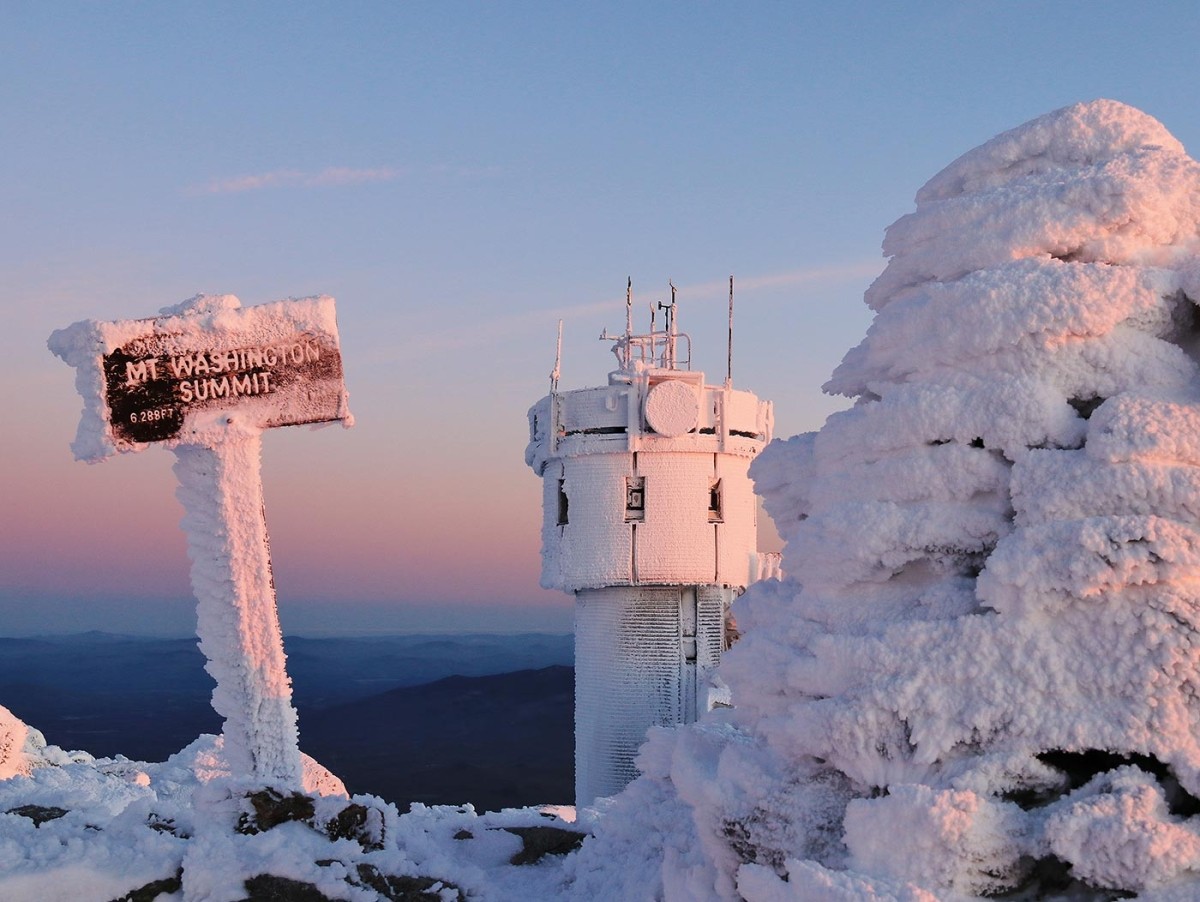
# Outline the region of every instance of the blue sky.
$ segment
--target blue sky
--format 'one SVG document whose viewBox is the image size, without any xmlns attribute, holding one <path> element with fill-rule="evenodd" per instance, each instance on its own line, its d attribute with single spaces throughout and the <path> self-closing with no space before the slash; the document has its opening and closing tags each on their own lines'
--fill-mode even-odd
<svg viewBox="0 0 1200 902">
<path fill-rule="evenodd" d="M 860 295 L 881 266 L 883 228 L 912 208 L 913 193 L 942 166 L 994 134 L 1074 101 L 1111 96 L 1156 115 L 1188 148 L 1200 147 L 1194 68 L 1199 16 L 1188 3 L 288 3 L 0 3 L 0 202 L 1 352 L 9 439 L 0 452 L 0 635 L 71 628 L 187 633 L 193 621 L 170 454 L 157 449 L 90 467 L 72 462 L 68 448 L 80 410 L 70 371 L 44 349 L 49 331 L 79 319 L 141 318 L 199 292 L 238 294 L 246 304 L 326 292 L 336 297 L 355 429 L 278 430 L 266 438 L 264 473 L 284 629 L 296 631 L 570 627 L 569 599 L 537 588 L 538 481 L 522 464 L 526 408 L 546 392 L 557 319 L 565 319 L 563 387 L 603 382 L 611 358 L 595 336 L 622 326 L 625 276 L 632 276 L 638 305 L 666 296 L 668 278 L 680 287 L 681 325 L 695 336 L 699 368 L 724 377 L 724 279 L 738 277 L 735 382 L 775 401 L 780 436 L 815 428 L 843 402 L 821 396 L 819 385 L 870 322 Z"/>
</svg>

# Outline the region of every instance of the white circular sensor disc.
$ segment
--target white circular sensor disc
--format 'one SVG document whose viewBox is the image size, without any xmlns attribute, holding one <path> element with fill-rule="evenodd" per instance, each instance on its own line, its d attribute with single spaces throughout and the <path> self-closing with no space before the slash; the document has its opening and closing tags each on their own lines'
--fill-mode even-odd
<svg viewBox="0 0 1200 902">
<path fill-rule="evenodd" d="M 680 381 L 664 381 L 652 388 L 648 394 L 645 405 L 645 414 L 647 422 L 654 431 L 665 436 L 678 436 L 688 433 L 698 425 L 700 406 L 697 391 L 690 385 Z"/>
</svg>

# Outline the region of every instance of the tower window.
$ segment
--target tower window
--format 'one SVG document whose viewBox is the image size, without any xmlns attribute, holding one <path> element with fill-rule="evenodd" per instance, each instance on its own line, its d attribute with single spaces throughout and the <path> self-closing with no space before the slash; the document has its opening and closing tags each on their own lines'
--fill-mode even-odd
<svg viewBox="0 0 1200 902">
<path fill-rule="evenodd" d="M 642 521 L 645 517 L 645 477 L 626 477 L 626 500 L 625 521 Z"/>
<path fill-rule="evenodd" d="M 557 504 L 557 525 L 562 526 L 567 524 L 569 520 L 569 503 L 565 489 L 565 479 L 558 479 Z"/>
<path fill-rule="evenodd" d="M 708 522 L 723 522 L 723 513 L 722 482 L 719 478 L 710 482 L 708 508 Z"/>
</svg>

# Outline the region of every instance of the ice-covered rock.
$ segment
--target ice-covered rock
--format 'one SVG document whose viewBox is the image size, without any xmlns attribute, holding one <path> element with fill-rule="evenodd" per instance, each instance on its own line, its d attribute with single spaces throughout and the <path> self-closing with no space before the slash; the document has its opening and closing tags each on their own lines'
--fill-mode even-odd
<svg viewBox="0 0 1200 902">
<path fill-rule="evenodd" d="M 0 705 L 0 780 L 9 779 L 19 774 L 27 774 L 29 769 L 26 753 L 26 743 L 30 731 L 26 724 L 14 715 L 6 708 Z"/>
</svg>

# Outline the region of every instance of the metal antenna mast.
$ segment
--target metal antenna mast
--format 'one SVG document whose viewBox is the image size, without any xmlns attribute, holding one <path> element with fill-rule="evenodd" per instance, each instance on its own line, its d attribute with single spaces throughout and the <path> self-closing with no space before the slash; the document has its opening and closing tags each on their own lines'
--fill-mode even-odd
<svg viewBox="0 0 1200 902">
<path fill-rule="evenodd" d="M 557 335 L 556 354 L 554 367 L 550 375 L 551 389 L 551 393 L 556 392 L 558 385 L 561 369 L 560 371 L 562 344 L 563 320 L 559 318 L 558 322 Z"/>
<path fill-rule="evenodd" d="M 670 333 L 669 345 L 670 353 L 670 367 L 675 370 L 677 363 L 677 337 L 678 333 L 677 318 L 676 295 L 676 288 L 673 284 L 673 281 L 669 279 L 669 286 L 671 290 L 670 321 L 669 331 Z"/>
<path fill-rule="evenodd" d="M 726 388 L 730 387 L 732 383 L 732 357 L 733 335 L 734 288 L 734 278 L 732 274 L 729 279 L 728 322 L 727 365 L 727 369 Z"/>
<path fill-rule="evenodd" d="M 632 334 L 633 323 L 632 322 L 632 282 L 631 277 L 627 277 L 627 293 L 626 338 L 628 339 Z"/>
</svg>

